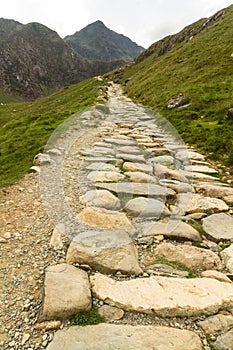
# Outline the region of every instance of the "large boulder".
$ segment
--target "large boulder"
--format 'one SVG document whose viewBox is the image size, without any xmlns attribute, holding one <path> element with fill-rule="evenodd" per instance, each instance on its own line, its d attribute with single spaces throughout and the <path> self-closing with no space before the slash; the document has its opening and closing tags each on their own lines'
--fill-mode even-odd
<svg viewBox="0 0 233 350">
<path fill-rule="evenodd" d="M 86 264 L 103 273 L 110 273 L 120 271 L 126 274 L 141 274 L 142 272 L 138 262 L 137 252 L 135 247 L 128 235 L 124 230 L 119 230 L 107 230 L 101 231 L 99 230 L 82 232 L 74 238 L 69 247 L 67 254 L 67 263 L 71 264 L 75 263 Z"/>
</svg>

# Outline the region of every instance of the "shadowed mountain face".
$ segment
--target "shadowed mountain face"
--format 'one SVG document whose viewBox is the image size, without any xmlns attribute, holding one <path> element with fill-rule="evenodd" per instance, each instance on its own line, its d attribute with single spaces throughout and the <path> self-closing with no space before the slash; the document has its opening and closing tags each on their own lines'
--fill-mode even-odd
<svg viewBox="0 0 233 350">
<path fill-rule="evenodd" d="M 89 76 L 90 64 L 84 59 L 76 53 L 59 37 L 57 33 L 42 25 L 37 23 L 31 23 L 26 25 L 22 25 L 13 21 L 0 20 L 0 27 L 3 34 L 0 44 L 1 53 L 0 60 L 0 79 L 2 87 L 5 91 L 29 98 L 34 98 L 43 95 L 46 89 L 55 89 L 63 86 L 67 84 L 71 84 L 81 80 Z"/>
<path fill-rule="evenodd" d="M 45 26 L 38 23 L 30 23 L 26 25 L 21 24 L 12 20 L 0 19 L 0 89 L 7 93 L 24 97 L 25 98 L 34 99 L 50 92 L 80 81 L 87 78 L 104 73 L 111 70 L 125 62 L 121 60 L 111 62 L 91 61 L 83 57 L 76 52 L 61 39 L 58 34 Z"/>
<path fill-rule="evenodd" d="M 64 38 L 65 42 L 69 45 L 76 51 L 84 57 L 97 60 L 106 61 L 120 60 L 129 61 L 133 60 L 136 57 L 145 49 L 130 40 L 130 39 L 107 28 L 102 21 L 97 21 L 91 24 L 90 24 L 81 30 L 70 36 Z"/>
</svg>

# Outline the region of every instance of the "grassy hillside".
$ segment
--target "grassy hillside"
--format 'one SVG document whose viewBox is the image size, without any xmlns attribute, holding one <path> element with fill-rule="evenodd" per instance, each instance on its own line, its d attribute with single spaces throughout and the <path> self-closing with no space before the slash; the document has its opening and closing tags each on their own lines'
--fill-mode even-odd
<svg viewBox="0 0 233 350">
<path fill-rule="evenodd" d="M 229 108 L 233 107 L 233 59 L 232 55 L 233 51 L 232 43 L 233 31 L 232 21 L 233 17 L 233 5 L 226 9 L 223 16 L 217 20 L 212 22 L 192 38 L 187 39 L 180 43 L 176 43 L 172 49 L 159 57 L 156 52 L 151 51 L 149 57 L 125 69 L 120 81 L 123 83 L 127 82 L 125 89 L 130 97 L 157 111 L 172 122 L 182 136 L 185 142 L 196 145 L 199 150 L 204 151 L 215 159 L 220 159 L 229 165 L 233 165 L 233 118 L 229 119 L 226 115 Z M 186 98 L 183 102 L 186 106 L 182 106 L 171 109 L 167 108 L 166 104 L 171 97 L 178 96 L 179 92 L 185 94 Z M 195 30 L 197 32 L 196 23 Z"/>
<path fill-rule="evenodd" d="M 34 157 L 39 151 L 43 150 L 48 138 L 56 127 L 66 119 L 76 112 L 80 111 L 85 108 L 94 104 L 99 94 L 99 86 L 104 83 L 93 79 L 91 79 L 65 89 L 57 93 L 45 98 L 36 100 L 35 102 L 24 102 L 0 104 L 0 186 L 9 185 L 29 171 Z"/>
</svg>

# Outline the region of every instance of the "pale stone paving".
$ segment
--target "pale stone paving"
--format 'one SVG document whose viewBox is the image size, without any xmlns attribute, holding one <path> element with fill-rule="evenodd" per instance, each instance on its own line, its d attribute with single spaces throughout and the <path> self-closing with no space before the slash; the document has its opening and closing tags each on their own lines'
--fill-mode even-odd
<svg viewBox="0 0 233 350">
<path fill-rule="evenodd" d="M 77 160 L 78 153 L 79 164 L 77 178 L 73 177 L 69 195 L 78 205 L 71 221 L 64 221 L 64 228 L 59 241 L 70 230 L 70 240 L 66 258 L 66 264 L 48 268 L 45 277 L 45 293 L 40 320 L 59 318 L 62 308 L 66 317 L 89 308 L 90 294 L 96 306 L 106 308 L 106 323 L 82 328 L 77 326 L 58 331 L 47 349 L 52 350 L 116 349 L 197 350 L 210 350 L 209 341 L 218 349 L 233 349 L 232 335 L 233 329 L 233 285 L 231 281 L 233 270 L 233 251 L 232 202 L 233 188 L 219 180 L 217 170 L 205 160 L 204 156 L 193 149 L 187 149 L 175 130 L 164 126 L 164 119 L 134 104 L 123 96 L 119 86 L 111 85 L 109 91 L 108 112 L 94 111 L 84 113 L 85 128 L 92 128 L 93 142 L 77 151 L 69 156 L 68 171 Z M 47 288 L 53 270 L 59 275 L 54 279 L 60 281 L 60 270 L 65 271 L 73 264 L 77 274 L 70 283 L 64 275 L 65 289 L 70 289 L 69 298 L 76 283 L 79 297 L 83 294 L 83 306 L 76 298 L 67 306 L 68 296 L 57 296 L 61 291 L 58 281 Z M 149 318 L 146 326 L 124 324 L 127 312 L 135 312 L 139 321 L 142 314 Z M 155 327 L 160 325 L 165 318 L 167 327 Z M 226 321 L 220 321 L 223 311 Z M 181 320 L 173 325 L 171 319 Z M 220 330 L 216 333 L 214 323 Z M 77 186 L 80 191 L 75 195 Z M 108 324 L 107 319 L 115 324 Z M 59 308 L 56 303 L 59 297 Z"/>
</svg>

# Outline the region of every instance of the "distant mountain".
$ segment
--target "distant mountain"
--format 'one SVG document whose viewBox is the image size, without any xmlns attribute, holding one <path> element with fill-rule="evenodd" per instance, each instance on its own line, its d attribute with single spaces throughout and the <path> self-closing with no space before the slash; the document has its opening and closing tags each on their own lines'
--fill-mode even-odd
<svg viewBox="0 0 233 350">
<path fill-rule="evenodd" d="M 64 38 L 65 42 L 77 52 L 84 57 L 91 60 L 110 61 L 118 60 L 131 61 L 141 53 L 144 49 L 143 47 L 139 46 L 128 38 L 109 29 L 100 21 L 96 21 L 77 32 L 73 35 L 67 36 Z"/>
<path fill-rule="evenodd" d="M 56 32 L 38 23 L 31 23 L 24 25 L 12 20 L 0 19 L 0 89 L 7 93 L 21 96 L 25 98 L 33 99 L 41 96 L 49 92 L 80 81 L 95 75 L 102 74 L 122 64 L 122 61 L 107 62 L 90 61 L 80 55 L 64 42 Z"/>
</svg>

